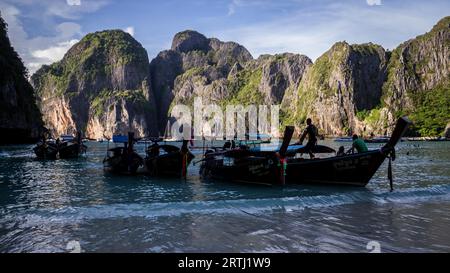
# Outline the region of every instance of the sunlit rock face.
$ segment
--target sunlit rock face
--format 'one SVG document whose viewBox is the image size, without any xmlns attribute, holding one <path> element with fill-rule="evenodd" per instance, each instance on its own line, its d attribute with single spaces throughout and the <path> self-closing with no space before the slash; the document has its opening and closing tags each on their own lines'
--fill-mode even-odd
<svg viewBox="0 0 450 273">
<path fill-rule="evenodd" d="M 81 130 L 89 137 L 98 138 L 131 130 L 141 135 L 161 135 L 165 132 L 167 123 L 174 105 L 181 104 L 192 106 L 195 97 L 201 97 L 204 104 L 214 103 L 222 107 L 230 104 L 281 105 L 280 122 L 284 125 L 295 125 L 298 129 L 304 126 L 305 119 L 311 117 L 322 134 L 333 136 L 357 133 L 365 136 L 390 134 L 397 118 L 406 114 L 415 122 L 410 133 L 417 135 L 443 135 L 450 118 L 448 102 L 450 98 L 449 34 L 450 16 L 440 20 L 430 32 L 405 42 L 391 52 L 378 45 L 371 43 L 360 44 L 336 43 L 313 63 L 306 55 L 288 53 L 269 55 L 261 55 L 255 60 L 246 48 L 234 42 L 225 42 L 215 38 L 208 38 L 198 32 L 189 30 L 178 33 L 174 36 L 171 48 L 160 52 L 150 63 L 142 46 L 129 35 L 121 31 L 106 31 L 90 34 L 74 45 L 60 62 L 42 68 L 31 78 L 37 93 L 37 100 L 45 123 L 55 134 L 70 133 Z"/>
<path fill-rule="evenodd" d="M 155 101 L 150 82 L 150 67 L 148 57 L 144 48 L 129 34 L 119 30 L 113 30 L 93 33 L 86 36 L 69 50 L 61 61 L 48 66 L 43 67 L 33 75 L 32 80 L 38 95 L 38 103 L 42 113 L 46 127 L 56 136 L 63 134 L 80 131 L 90 138 L 97 138 L 110 137 L 114 134 L 123 134 L 129 131 L 134 131 L 138 136 L 157 135 L 157 114 Z"/>
</svg>

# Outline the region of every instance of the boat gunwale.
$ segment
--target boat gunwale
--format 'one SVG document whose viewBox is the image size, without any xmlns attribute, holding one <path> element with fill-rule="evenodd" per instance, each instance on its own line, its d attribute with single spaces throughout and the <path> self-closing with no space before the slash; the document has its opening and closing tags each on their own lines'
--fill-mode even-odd
<svg viewBox="0 0 450 273">
<path fill-rule="evenodd" d="M 385 156 L 385 159 L 387 156 L 380 150 L 382 149 L 379 149 L 375 150 L 371 150 L 366 152 L 350 154 L 348 155 L 336 156 L 324 158 L 307 159 L 301 158 L 288 158 L 287 161 L 288 165 L 301 164 L 322 163 L 320 162 L 334 161 L 342 159 L 346 159 L 357 158 L 362 157 L 366 155 L 370 155 L 381 154 Z"/>
</svg>

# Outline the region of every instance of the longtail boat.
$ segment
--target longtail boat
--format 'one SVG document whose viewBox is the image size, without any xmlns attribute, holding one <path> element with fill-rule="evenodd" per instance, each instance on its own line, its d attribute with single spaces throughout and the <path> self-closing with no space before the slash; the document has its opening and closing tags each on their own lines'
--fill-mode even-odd
<svg viewBox="0 0 450 273">
<path fill-rule="evenodd" d="M 361 186 L 365 187 L 387 157 L 389 159 L 389 171 L 388 175 L 390 179 L 392 189 L 392 184 L 391 161 L 395 159 L 395 147 L 411 123 L 406 117 L 399 118 L 393 132 L 387 143 L 379 149 L 366 152 L 342 155 L 343 156 L 336 156 L 320 159 L 310 159 L 296 158 L 292 157 L 287 159 L 288 163 L 286 173 L 286 183 L 295 184 L 304 183 L 315 184 L 319 183 L 332 184 Z"/>
<path fill-rule="evenodd" d="M 294 131 L 294 127 L 288 126 L 284 133 L 283 142 L 279 150 L 275 151 L 254 150 L 245 145 L 241 145 L 233 149 L 225 149 L 221 151 L 207 150 L 201 162 L 200 173 L 204 179 L 217 179 L 236 182 L 263 184 L 284 184 L 285 174 L 285 156 Z"/>
<path fill-rule="evenodd" d="M 82 142 L 81 133 L 77 133 L 77 139 L 70 135 L 64 135 L 57 139 L 58 140 L 49 139 L 49 133 L 47 132 L 42 135 L 42 139 L 36 146 L 33 150 L 39 159 L 62 159 L 77 158 L 80 154 L 85 153 L 87 148 Z"/>
<path fill-rule="evenodd" d="M 159 144 L 158 140 L 154 140 L 152 145 L 147 148 L 146 153 L 145 163 L 148 173 L 153 176 L 165 176 L 186 177 L 187 172 L 187 168 L 190 163 L 195 156 L 189 151 L 188 142 L 190 141 L 184 140 L 181 148 L 174 145 L 164 144 Z"/>
<path fill-rule="evenodd" d="M 107 154 L 103 161 L 104 171 L 116 174 L 131 175 L 136 174 L 139 167 L 143 166 L 144 161 L 142 157 L 134 151 L 134 133 L 130 132 L 129 131 L 128 136 L 113 136 L 113 143 L 120 143 L 124 145 L 123 147 L 116 147 L 111 149 L 107 148 Z M 109 140 L 108 145 L 109 147 Z"/>
<path fill-rule="evenodd" d="M 56 143 L 52 138 L 51 140 L 51 136 L 48 130 L 47 130 L 43 132 L 40 140 L 33 149 L 34 152 L 38 159 L 57 159 L 58 153 L 58 147 Z"/>
<path fill-rule="evenodd" d="M 33 150 L 36 156 L 40 159 L 57 159 L 58 152 L 58 148 L 56 143 L 53 141 L 47 139 L 46 136 L 43 136 L 42 139 L 36 146 Z"/>
<path fill-rule="evenodd" d="M 62 136 L 62 143 L 59 144 L 58 147 L 59 158 L 64 159 L 74 158 L 78 158 L 80 154 L 85 153 L 87 149 L 87 148 L 82 142 L 81 132 L 80 134 L 78 131 L 76 139 L 71 136 Z"/>
<path fill-rule="evenodd" d="M 306 159 L 296 156 L 306 152 L 304 145 L 289 145 L 294 128 L 287 126 L 282 145 L 265 149 L 261 147 L 250 148 L 246 146 L 218 152 L 209 151 L 205 153 L 200 172 L 203 177 L 230 181 L 276 185 L 293 184 L 304 184 L 302 183 L 366 186 L 385 159 L 389 158 L 389 167 L 388 172 L 391 188 L 393 189 L 391 161 L 395 159 L 395 147 L 411 123 L 407 118 L 403 117 L 398 120 L 392 135 L 387 144 L 377 150 L 340 156 L 335 155 L 325 158 Z M 313 153 L 335 153 L 334 149 L 320 145 L 315 145 Z"/>
</svg>

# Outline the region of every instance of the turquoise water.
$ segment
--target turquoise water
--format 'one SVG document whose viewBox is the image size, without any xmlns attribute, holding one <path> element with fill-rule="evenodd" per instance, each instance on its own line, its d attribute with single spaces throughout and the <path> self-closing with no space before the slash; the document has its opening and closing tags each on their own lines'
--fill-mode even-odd
<svg viewBox="0 0 450 273">
<path fill-rule="evenodd" d="M 282 187 L 252 186 L 222 182 L 202 181 L 198 175 L 198 166 L 190 166 L 187 179 L 157 179 L 143 176 L 123 177 L 104 175 L 101 163 L 106 151 L 106 143 L 89 142 L 87 156 L 76 160 L 42 161 L 35 159 L 30 145 L 0 147 L 0 252 L 67 252 L 68 242 L 76 241 L 84 252 L 369 252 L 366 245 L 372 241 L 379 244 L 382 252 L 450 252 L 450 142 L 403 142 L 398 145 L 397 159 L 393 165 L 395 191 L 390 194 L 387 179 L 387 162 L 386 161 L 366 188 L 344 188 L 317 186 L 288 186 Z M 323 143 L 335 147 L 346 143 L 329 142 Z M 138 149 L 143 155 L 144 145 L 138 145 Z M 377 148 L 379 144 L 369 144 L 370 148 Z M 197 159 L 201 158 L 201 151 L 197 151 Z"/>
</svg>

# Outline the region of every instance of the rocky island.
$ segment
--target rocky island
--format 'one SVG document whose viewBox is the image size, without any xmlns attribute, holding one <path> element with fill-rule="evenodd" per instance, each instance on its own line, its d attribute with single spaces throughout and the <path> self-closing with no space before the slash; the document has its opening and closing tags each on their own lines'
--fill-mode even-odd
<svg viewBox="0 0 450 273">
<path fill-rule="evenodd" d="M 373 43 L 359 44 L 350 44 L 344 41 L 335 44 L 314 62 L 305 55 L 286 53 L 271 55 L 262 55 L 255 59 L 245 47 L 234 42 L 224 42 L 214 38 L 208 38 L 196 31 L 188 30 L 175 34 L 171 48 L 160 52 L 151 62 L 143 46 L 130 35 L 120 30 L 109 30 L 88 34 L 68 51 L 61 61 L 41 68 L 31 78 L 32 87 L 28 82 L 25 68 L 11 46 L 6 34 L 6 25 L 2 20 L 1 55 L 2 76 L 1 81 L 1 96 L 0 127 L 4 135 L 17 134 L 26 137 L 36 136 L 42 126 L 40 114 L 44 125 L 55 135 L 82 131 L 86 137 L 97 139 L 134 130 L 138 136 L 157 136 L 164 132 L 171 107 L 177 103 L 192 104 L 194 97 L 201 97 L 205 103 L 230 104 L 281 104 L 281 124 L 301 126 L 307 117 L 313 117 L 323 134 L 332 136 L 347 135 L 351 133 L 384 135 L 389 134 L 395 120 L 402 115 L 409 115 L 415 124 L 409 134 L 415 136 L 443 136 L 450 120 L 450 17 L 444 17 L 429 32 L 405 42 L 391 51 Z"/>
</svg>

